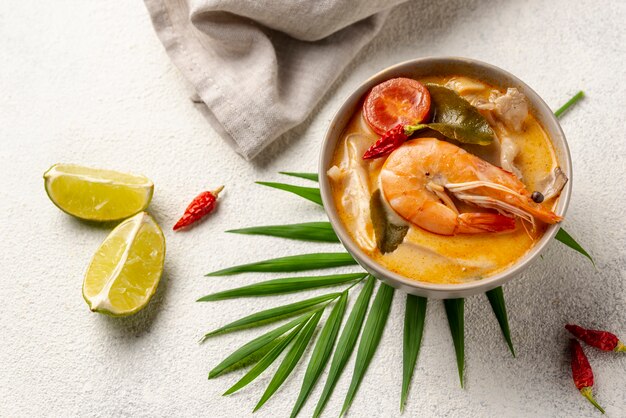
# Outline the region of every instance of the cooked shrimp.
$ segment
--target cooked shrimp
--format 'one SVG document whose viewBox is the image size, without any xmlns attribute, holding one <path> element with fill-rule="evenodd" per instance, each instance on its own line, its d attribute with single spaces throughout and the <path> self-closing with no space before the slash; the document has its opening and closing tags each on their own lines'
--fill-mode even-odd
<svg viewBox="0 0 626 418">
<path fill-rule="evenodd" d="M 419 138 L 406 143 L 394 151 L 387 159 L 380 173 L 380 187 L 387 202 L 398 214 L 408 221 L 428 231 L 442 235 L 471 234 L 510 230 L 515 228 L 515 219 L 511 215 L 517 216 L 535 225 L 536 219 L 549 224 L 557 223 L 562 219 L 551 211 L 531 200 L 530 194 L 523 184 L 512 174 L 483 160 L 448 142 L 430 138 Z M 473 213 L 460 213 L 447 192 L 459 200 L 484 208 L 495 209 L 498 213 L 477 212 Z"/>
</svg>

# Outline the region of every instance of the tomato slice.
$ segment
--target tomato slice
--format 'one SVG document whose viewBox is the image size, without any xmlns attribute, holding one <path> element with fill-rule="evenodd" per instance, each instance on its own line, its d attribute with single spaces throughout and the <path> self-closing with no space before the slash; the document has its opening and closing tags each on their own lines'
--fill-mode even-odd
<svg viewBox="0 0 626 418">
<path fill-rule="evenodd" d="M 399 124 L 417 124 L 423 122 L 428 116 L 430 109 L 431 101 L 428 89 L 421 83 L 415 80 L 407 78 L 394 78 L 377 85 L 370 91 L 365 100 L 363 107 L 365 119 L 373 130 L 380 135 Z"/>
</svg>

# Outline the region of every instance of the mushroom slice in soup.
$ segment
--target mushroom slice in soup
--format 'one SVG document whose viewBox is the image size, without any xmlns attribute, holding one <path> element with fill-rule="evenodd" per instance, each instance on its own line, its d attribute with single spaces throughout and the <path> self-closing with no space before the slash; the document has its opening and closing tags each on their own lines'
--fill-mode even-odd
<svg viewBox="0 0 626 418">
<path fill-rule="evenodd" d="M 522 179 L 522 174 L 518 167 L 514 163 L 515 159 L 519 153 L 520 149 L 514 139 L 505 134 L 498 135 L 500 150 L 500 167 L 514 174 L 518 179 Z"/>
<path fill-rule="evenodd" d="M 563 172 L 560 167 L 557 166 L 552 172 L 545 177 L 539 182 L 538 187 L 539 191 L 543 194 L 544 200 L 548 200 L 559 195 L 567 182 L 568 182 L 568 178 Z"/>
<path fill-rule="evenodd" d="M 454 90 L 462 96 L 463 96 L 469 93 L 475 93 L 483 90 L 487 87 L 484 84 L 470 78 L 466 77 L 452 77 L 444 86 L 448 88 Z"/>
<path fill-rule="evenodd" d="M 327 172 L 328 177 L 342 189 L 341 204 L 350 220 L 347 226 L 359 246 L 366 250 L 371 251 L 376 248 L 376 244 L 373 227 L 371 222 L 370 203 L 370 189 L 367 168 L 368 163 L 361 158 L 368 148 L 371 141 L 366 136 L 359 134 L 350 134 L 345 141 L 344 154 L 339 165 L 331 167 Z"/>
</svg>

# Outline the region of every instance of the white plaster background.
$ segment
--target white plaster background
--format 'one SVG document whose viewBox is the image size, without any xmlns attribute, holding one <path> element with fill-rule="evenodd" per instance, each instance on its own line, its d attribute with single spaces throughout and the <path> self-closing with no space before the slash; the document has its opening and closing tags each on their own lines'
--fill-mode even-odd
<svg viewBox="0 0 626 418">
<path fill-rule="evenodd" d="M 470 298 L 466 306 L 466 389 L 459 388 L 453 349 L 441 302 L 430 302 L 424 339 L 405 416 L 598 416 L 576 391 L 571 382 L 563 323 L 570 321 L 614 330 L 626 338 L 626 234 L 624 226 L 626 143 L 625 1 L 417 1 L 394 10 L 381 36 L 363 51 L 306 123 L 275 143 L 253 163 L 244 162 L 221 141 L 190 102 L 187 86 L 160 46 L 141 1 L 90 2 L 62 0 L 52 2 L 6 1 L 0 11 L 0 171 L 1 254 L 0 319 L 0 416 L 248 416 L 272 375 L 264 375 L 246 390 L 229 398 L 219 396 L 238 376 L 230 375 L 208 382 L 207 370 L 256 332 L 232 333 L 199 346 L 196 341 L 205 331 L 268 305 L 295 300 L 298 296 L 202 304 L 193 301 L 206 293 L 260 280 L 261 274 L 206 279 L 202 274 L 237 263 L 312 250 L 328 249 L 329 245 L 313 245 L 268 238 L 228 235 L 222 230 L 256 224 L 324 219 L 322 210 L 302 200 L 254 184 L 253 180 L 278 180 L 277 170 L 314 171 L 324 128 L 343 98 L 366 77 L 395 62 L 428 55 L 470 56 L 503 67 L 523 79 L 555 108 L 581 88 L 589 97 L 561 120 L 572 150 L 575 175 L 572 200 L 565 226 L 595 256 L 597 270 L 585 259 L 555 241 L 527 272 L 505 287 L 517 359 L 510 357 L 484 295 Z M 154 180 L 157 189 L 150 210 L 165 228 L 168 247 L 165 276 L 158 293 L 147 309 L 132 318 L 114 319 L 90 313 L 81 296 L 82 277 L 89 260 L 110 229 L 81 223 L 63 214 L 49 202 L 43 190 L 42 173 L 55 162 L 71 162 L 143 173 Z M 398 416 L 401 375 L 401 346 L 404 298 L 397 292 L 383 339 L 349 415 L 354 416 Z M 587 350 L 596 374 L 596 396 L 611 417 L 626 416 L 626 357 Z M 214 217 L 188 233 L 173 234 L 169 229 L 190 198 L 203 188 L 226 184 L 223 203 Z M 303 369 L 300 365 L 284 386 L 256 415 L 260 417 L 287 416 L 299 388 Z M 338 414 L 351 374 L 353 357 L 326 411 L 328 416 Z M 311 414 L 314 402 L 307 403 L 303 416 Z M 312 399 L 319 397 L 319 384 Z"/>
</svg>

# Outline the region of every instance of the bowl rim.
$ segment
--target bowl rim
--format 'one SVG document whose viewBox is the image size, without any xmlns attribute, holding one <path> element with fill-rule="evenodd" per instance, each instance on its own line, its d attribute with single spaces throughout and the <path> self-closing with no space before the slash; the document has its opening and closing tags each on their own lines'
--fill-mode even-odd
<svg viewBox="0 0 626 418">
<path fill-rule="evenodd" d="M 511 73 L 496 66 L 474 59 L 451 56 L 419 58 L 405 61 L 386 68 L 370 77 L 353 90 L 351 94 L 344 100 L 329 123 L 321 146 L 318 170 L 320 190 L 324 208 L 333 229 L 346 249 L 364 269 L 386 283 L 410 293 L 422 296 L 443 299 L 465 297 L 484 292 L 500 286 L 519 274 L 531 264 L 552 240 L 560 228 L 560 224 L 550 225 L 540 240 L 518 260 L 504 270 L 479 280 L 457 284 L 442 284 L 418 281 L 393 272 L 372 259 L 355 243 L 338 216 L 331 191 L 330 183 L 326 174 L 328 169 L 338 140 L 347 120 L 346 115 L 352 116 L 354 107 L 371 88 L 385 79 L 393 78 L 404 70 L 435 65 L 468 65 L 509 80 L 522 87 L 532 109 L 549 136 L 555 150 L 560 150 L 559 166 L 564 167 L 569 179 L 560 195 L 555 212 L 564 217 L 569 205 L 572 187 L 572 167 L 570 150 L 564 133 L 554 113 L 541 97 L 529 86 Z M 341 130 L 336 129 L 343 122 Z M 445 74 L 445 70 L 437 73 Z"/>
</svg>

